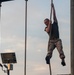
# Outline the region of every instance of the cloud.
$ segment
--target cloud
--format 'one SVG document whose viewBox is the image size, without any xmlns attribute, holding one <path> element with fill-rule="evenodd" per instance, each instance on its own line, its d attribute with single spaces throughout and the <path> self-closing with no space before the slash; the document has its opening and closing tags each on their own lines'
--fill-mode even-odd
<svg viewBox="0 0 74 75">
<path fill-rule="evenodd" d="M 14 52 L 14 50 L 9 49 L 5 49 L 4 52 Z"/>
<path fill-rule="evenodd" d="M 38 49 L 38 50 L 42 48 L 42 49 L 46 47 L 46 43 L 43 41 L 46 41 L 40 38 L 34 37 L 29 36 L 28 39 L 28 48 L 31 48 L 31 47 Z M 31 49 L 27 49 L 29 50 Z M 32 45 L 33 45 L 34 46 L 32 46 Z"/>
<path fill-rule="evenodd" d="M 39 62 L 35 63 L 37 62 L 34 63 L 33 60 L 31 63 L 30 61 L 27 65 L 27 69 L 28 73 L 27 71 L 28 74 L 36 75 L 39 74 L 37 75 L 42 75 L 43 74 L 44 75 L 46 73 L 47 69 L 46 65 L 45 64 L 37 63 Z"/>
<path fill-rule="evenodd" d="M 7 37 L 2 37 L 1 40 L 1 47 L 2 51 L 7 51 L 5 50 L 10 51 L 11 50 L 16 52 L 17 51 L 23 50 L 22 51 L 24 50 L 24 44 L 25 46 L 24 41 L 24 39 L 19 38 L 21 37 L 11 36 L 5 36 Z"/>
<path fill-rule="evenodd" d="M 30 0 L 28 3 L 28 29 L 27 46 L 27 75 L 49 75 L 49 70 L 48 65 L 46 65 L 45 61 L 45 57 L 47 52 L 48 36 L 43 30 L 44 30 L 44 26 L 45 27 L 43 22 L 44 18 L 49 17 L 50 11 L 49 2 L 43 1 L 44 0 L 40 1 Z M 12 51 L 16 52 L 17 59 L 17 63 L 14 68 L 14 72 L 16 72 L 11 74 L 15 75 L 13 74 L 19 75 L 23 75 L 24 69 L 24 44 L 25 46 L 24 39 L 24 28 L 25 30 L 24 23 L 24 18 L 25 8 L 24 4 L 25 4 L 24 0 L 23 1 L 19 0 L 15 0 L 14 2 L 7 3 L 3 3 L 2 10 L 2 17 L 1 21 L 2 23 L 1 27 L 2 25 L 1 31 L 2 29 L 1 40 L 1 52 L 12 52 Z M 53 56 L 52 61 L 51 59 L 52 64 L 52 68 L 53 72 L 54 75 L 58 73 L 62 73 L 65 72 L 63 73 L 67 72 L 66 73 L 70 71 L 69 62 L 70 64 L 69 57 L 69 44 L 67 43 L 69 43 L 68 39 L 69 41 L 68 35 L 71 34 L 67 32 L 69 32 L 69 19 L 66 19 L 70 16 L 65 15 L 65 12 L 64 15 L 66 16 L 61 16 L 63 12 L 61 14 L 61 11 L 58 15 L 59 19 L 60 29 L 61 35 L 64 40 L 63 39 L 64 48 L 66 55 L 67 67 L 63 68 L 60 66 L 60 62 L 57 51 L 55 49 Z M 65 0 L 61 1 L 63 2 Z M 17 71 L 19 70 L 20 72 Z M 0 73 L 3 75 L 1 72 Z M 57 70 L 56 68 L 57 66 Z M 57 4 L 57 1 L 56 2 Z M 36 5 L 37 4 L 39 5 Z M 60 9 L 59 10 L 60 12 Z"/>
<path fill-rule="evenodd" d="M 29 65 L 26 66 L 29 67 L 28 70 L 29 73 L 27 74 L 32 74 L 32 75 L 35 74 L 39 74 L 37 75 L 42 74 L 44 73 L 45 75 L 47 71 L 48 73 L 48 67 L 45 67 L 47 66 L 43 64 L 45 63 L 44 59 L 47 51 L 46 50 L 47 46 L 47 42 L 44 41 L 46 40 L 39 38 L 33 37 L 29 37 L 28 39 L 29 43 L 28 41 L 29 45 L 28 48 L 29 46 L 28 51 L 28 55 L 27 59 L 28 57 L 27 62 Z M 70 71 L 68 70 L 70 70 L 69 67 L 70 69 L 70 64 L 71 63 L 67 62 L 67 66 L 63 69 L 61 65 L 61 61 L 59 61 L 59 57 L 58 50 L 57 52 L 55 48 L 53 56 L 51 63 L 52 61 L 52 66 L 53 74 L 55 74 L 59 73 L 57 74 L 62 73 L 70 73 Z M 66 61 L 67 61 L 71 60 L 69 58 L 70 54 L 68 55 L 69 51 L 68 44 L 62 44 L 64 45 L 64 49 L 65 55 L 69 57 L 66 57 Z M 66 52 L 67 48 L 68 49 L 67 53 L 68 52 L 67 54 Z M 66 70 L 66 71 L 63 70 L 67 69 Z M 58 67 L 56 66 L 58 65 Z M 56 68 L 57 67 L 57 70 Z M 33 70 L 33 73 L 32 72 Z"/>
<path fill-rule="evenodd" d="M 49 72 L 49 66 L 45 63 L 45 61 L 41 60 L 44 62 L 40 63 L 40 61 L 37 62 L 33 62 L 33 61 L 27 61 L 27 74 L 32 74 L 32 75 L 35 75 L 36 74 L 36 75 L 42 75 L 42 74 L 45 75 L 45 74 L 49 74 L 50 72 Z M 59 58 L 55 57 L 55 54 L 54 57 L 51 59 L 51 68 L 52 68 L 52 73 L 53 73 L 53 75 L 62 74 L 62 73 L 67 74 L 70 73 L 70 69 L 69 69 L 70 68 L 70 64 L 67 63 L 67 66 L 66 67 L 62 67 L 62 65 L 61 65 L 61 61 L 59 60 Z M 55 57 L 55 59 L 54 58 Z M 57 67 L 57 68 L 56 68 Z"/>
</svg>

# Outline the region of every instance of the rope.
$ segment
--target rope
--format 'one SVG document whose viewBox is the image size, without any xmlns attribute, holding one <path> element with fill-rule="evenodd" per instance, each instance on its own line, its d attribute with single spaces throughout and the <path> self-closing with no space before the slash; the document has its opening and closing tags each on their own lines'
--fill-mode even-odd
<svg viewBox="0 0 74 75">
<path fill-rule="evenodd" d="M 50 75 L 52 75 L 51 64 L 49 64 L 49 67 Z"/>
<path fill-rule="evenodd" d="M 52 23 L 52 5 L 51 7 L 51 8 L 50 12 L 51 10 L 50 15 L 50 20 Z M 50 36 L 51 38 L 51 34 L 52 26 L 51 24 Z M 51 0 L 51 5 L 53 3 L 53 0 Z M 49 39 L 50 41 L 50 38 Z"/>
<path fill-rule="evenodd" d="M 24 67 L 24 75 L 26 75 L 26 59 L 27 47 L 27 1 L 29 0 L 25 0 L 25 54 Z"/>
<path fill-rule="evenodd" d="M 49 60 L 50 65 L 49 63 L 49 67 L 50 75 L 52 75 L 51 64 Z M 50 21 L 52 21 L 52 5 L 51 8 L 50 17 Z M 51 38 L 51 33 L 52 27 L 51 25 L 50 36 Z M 51 5 L 53 2 L 53 0 L 51 0 Z M 49 39 L 50 41 L 50 38 Z"/>
<path fill-rule="evenodd" d="M 50 18 L 50 22 L 52 19 L 52 5 L 51 7 Z M 53 0 L 51 0 L 51 5 L 53 2 Z"/>
</svg>

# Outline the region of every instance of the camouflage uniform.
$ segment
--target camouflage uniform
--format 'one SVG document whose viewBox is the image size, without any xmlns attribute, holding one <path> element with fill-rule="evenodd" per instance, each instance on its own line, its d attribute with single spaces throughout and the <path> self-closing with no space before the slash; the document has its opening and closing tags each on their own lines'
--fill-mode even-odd
<svg viewBox="0 0 74 75">
<path fill-rule="evenodd" d="M 63 51 L 62 42 L 60 38 L 59 40 L 59 33 L 58 24 L 59 23 L 55 22 L 52 24 L 52 28 L 50 33 L 48 33 L 48 34 L 50 38 L 48 44 L 48 50 L 47 57 L 48 55 L 51 59 L 53 51 L 55 48 L 56 47 L 59 53 L 59 55 L 61 59 L 65 58 L 65 56 Z"/>
</svg>

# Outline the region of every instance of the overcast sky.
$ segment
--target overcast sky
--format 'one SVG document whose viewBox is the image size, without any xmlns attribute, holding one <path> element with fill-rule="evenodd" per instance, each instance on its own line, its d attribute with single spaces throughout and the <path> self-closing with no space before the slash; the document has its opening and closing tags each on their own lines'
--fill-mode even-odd
<svg viewBox="0 0 74 75">
<path fill-rule="evenodd" d="M 45 18 L 49 18 L 50 16 L 50 0 L 28 0 L 28 28 L 27 45 L 27 75 L 49 75 L 49 70 L 48 66 L 45 61 L 45 57 L 47 53 L 47 49 L 48 39 L 49 38 L 46 32 L 44 32 L 44 30 L 45 26 L 43 22 Z M 24 44 L 25 46 L 24 41 L 25 25 L 25 1 L 23 0 L 13 0 L 15 1 L 6 2 L 2 3 L 1 12 L 0 32 L 0 53 L 11 52 L 16 52 L 17 64 L 14 64 L 14 66 L 13 70 L 10 75 L 24 75 Z M 66 67 L 62 67 L 61 62 L 57 49 L 54 50 L 52 59 L 51 60 L 52 71 L 53 75 L 62 74 L 70 74 L 70 1 L 68 0 L 54 0 L 54 3 L 58 20 L 59 24 L 60 38 L 62 39 L 63 47 L 64 52 L 66 57 Z M 0 67 L 0 74 L 3 75 L 7 75 L 1 69 Z M 2 63 L 1 57 L 0 59 L 0 63 Z"/>
</svg>

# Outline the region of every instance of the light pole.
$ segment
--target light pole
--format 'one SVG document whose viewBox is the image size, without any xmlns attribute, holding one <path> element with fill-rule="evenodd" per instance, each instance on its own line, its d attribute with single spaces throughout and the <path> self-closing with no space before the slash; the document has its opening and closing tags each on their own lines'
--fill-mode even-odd
<svg viewBox="0 0 74 75">
<path fill-rule="evenodd" d="M 25 54 L 24 67 L 24 75 L 26 75 L 26 59 L 27 47 L 27 1 L 29 0 L 25 0 Z"/>
<path fill-rule="evenodd" d="M 5 72 L 3 73 L 7 73 L 7 75 L 10 75 L 10 70 L 13 70 L 13 65 L 12 64 L 4 65 L 3 66 L 0 62 L 0 67 L 3 69 L 1 70 Z M 4 66 L 6 69 L 5 71 L 3 68 Z"/>
</svg>

